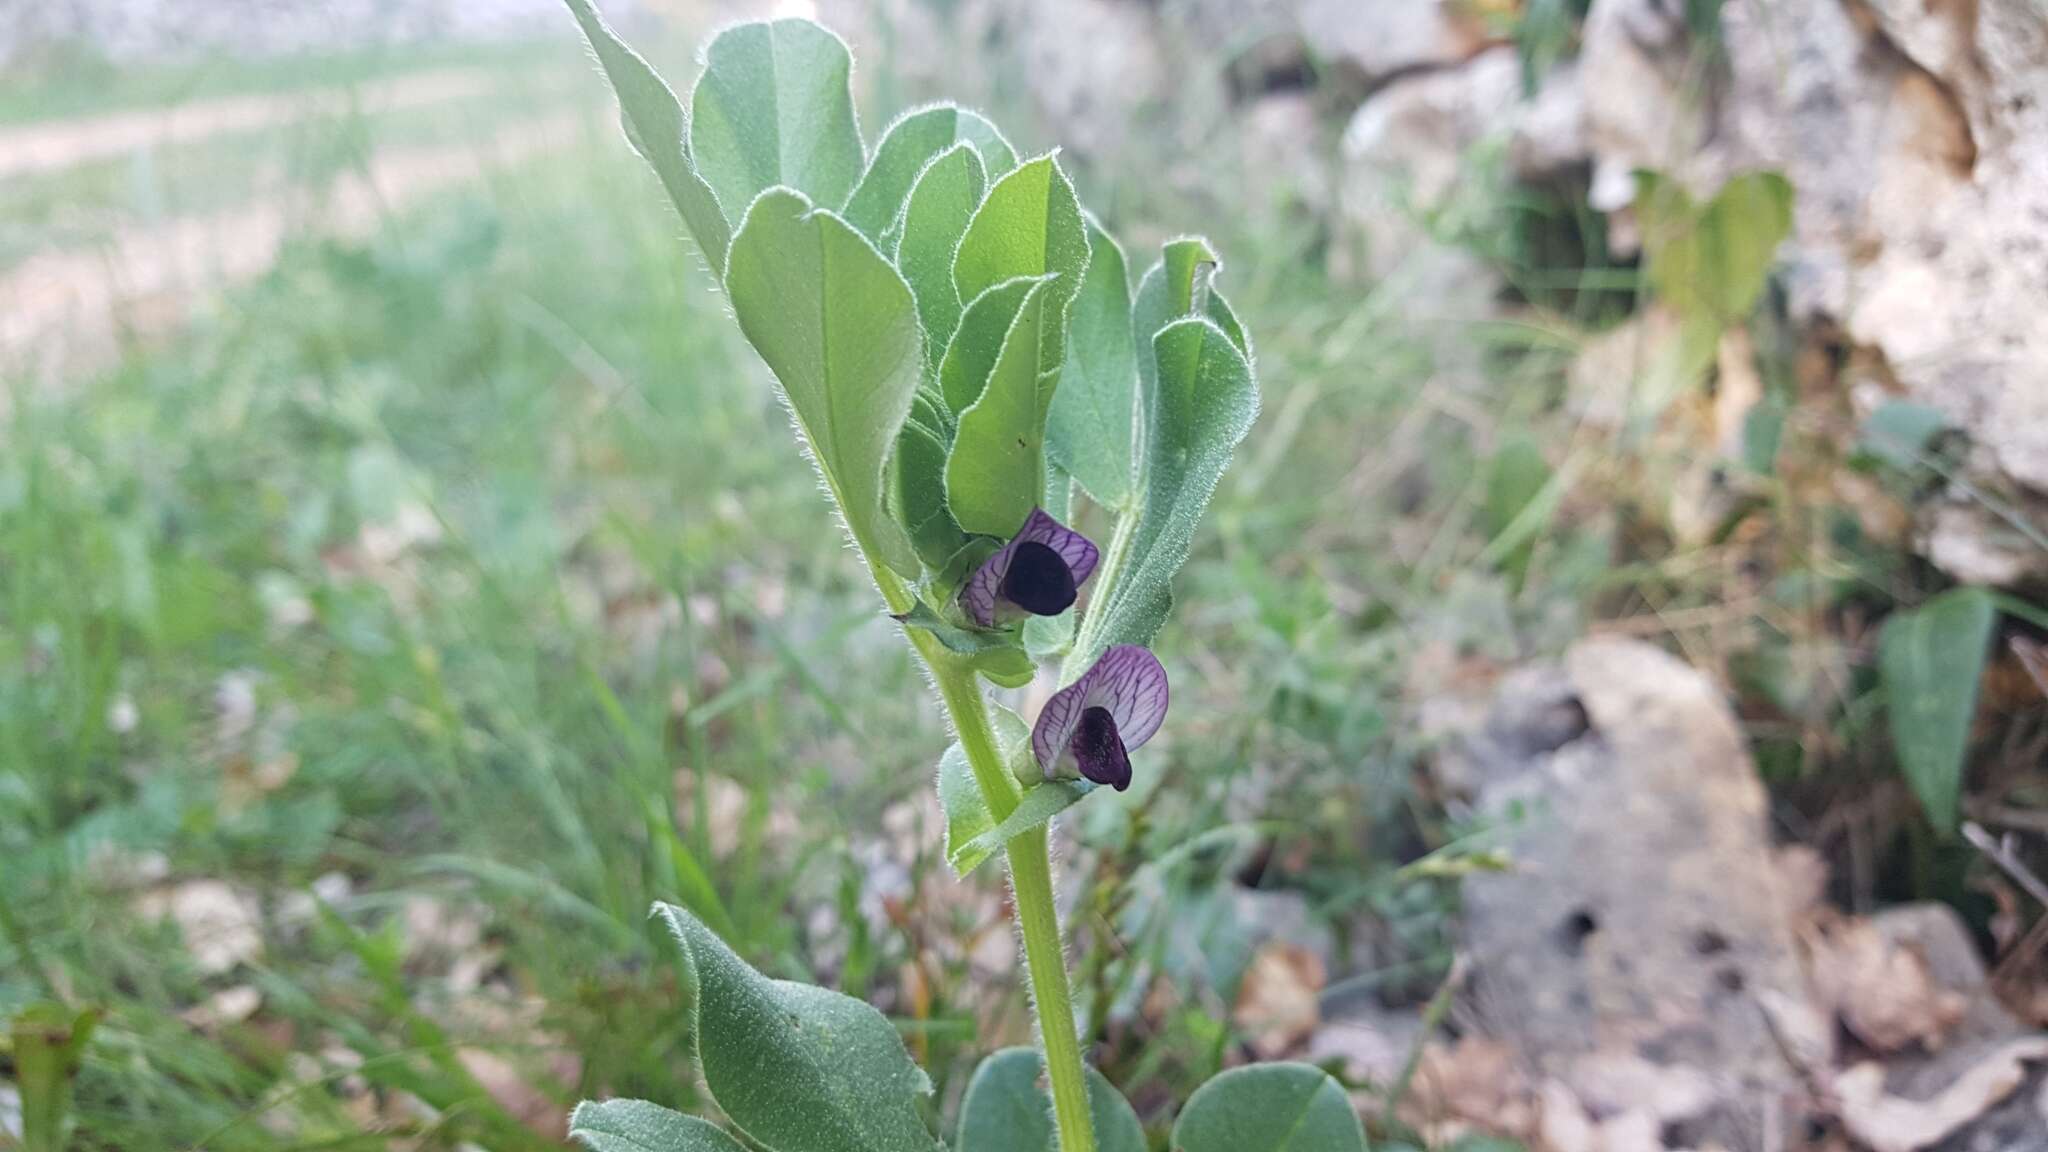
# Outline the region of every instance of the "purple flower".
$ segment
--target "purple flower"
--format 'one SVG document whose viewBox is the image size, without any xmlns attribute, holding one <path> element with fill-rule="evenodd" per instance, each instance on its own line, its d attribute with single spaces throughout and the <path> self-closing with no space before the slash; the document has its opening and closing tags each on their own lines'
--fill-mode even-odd
<svg viewBox="0 0 2048 1152">
<path fill-rule="evenodd" d="M 1036 721 L 1032 736 L 1033 752 L 1046 779 L 1080 777 L 1124 791 L 1132 781 L 1128 752 L 1144 744 L 1160 727 L 1168 707 L 1168 682 L 1163 668 L 1150 650 L 1133 644 L 1110 647 L 1083 676 L 1050 698 Z"/>
<path fill-rule="evenodd" d="M 1056 617 L 1074 603 L 1080 586 L 1090 577 L 1100 559 L 1097 547 L 1084 536 L 1064 526 L 1041 509 L 1035 508 L 1013 538 L 985 561 L 968 580 L 961 593 L 961 603 L 974 623 L 989 629 L 1022 613 Z"/>
</svg>

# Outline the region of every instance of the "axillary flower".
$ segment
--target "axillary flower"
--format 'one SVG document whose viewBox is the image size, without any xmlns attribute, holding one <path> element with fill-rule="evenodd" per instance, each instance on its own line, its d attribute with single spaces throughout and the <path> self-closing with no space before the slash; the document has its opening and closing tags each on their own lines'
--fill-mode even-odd
<svg viewBox="0 0 2048 1152">
<path fill-rule="evenodd" d="M 968 615 L 979 627 L 992 628 L 1026 615 L 1055 616 L 1069 608 L 1098 564 L 1099 552 L 1093 541 L 1066 527 L 1041 508 L 1035 508 L 1012 539 L 980 565 L 964 586 L 959 600 Z"/>
<path fill-rule="evenodd" d="M 1046 779 L 1081 777 L 1122 791 L 1128 788 L 1132 778 L 1129 752 L 1146 743 L 1159 729 L 1167 712 L 1169 691 L 1165 670 L 1148 649 L 1133 644 L 1110 647 L 1085 674 L 1047 701 L 1034 726 L 1031 745 L 1038 764 Z"/>
</svg>

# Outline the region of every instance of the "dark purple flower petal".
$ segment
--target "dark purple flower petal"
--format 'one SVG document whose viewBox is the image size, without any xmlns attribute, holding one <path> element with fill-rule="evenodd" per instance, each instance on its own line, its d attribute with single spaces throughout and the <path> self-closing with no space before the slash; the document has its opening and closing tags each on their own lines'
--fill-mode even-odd
<svg viewBox="0 0 2048 1152">
<path fill-rule="evenodd" d="M 1164 669 L 1149 650 L 1133 644 L 1110 647 L 1084 675 L 1049 699 L 1035 723 L 1032 737 L 1034 756 L 1047 779 L 1078 775 L 1123 789 L 1130 781 L 1128 753 L 1143 745 L 1158 731 L 1167 711 L 1169 691 Z"/>
<path fill-rule="evenodd" d="M 1100 558 L 1094 542 L 1064 526 L 1041 509 L 1034 509 L 1016 535 L 977 569 L 961 592 L 961 601 L 969 617 L 981 627 L 995 627 L 1005 614 L 1006 604 L 1031 615 L 1057 615 L 1073 603 L 1078 589 L 1091 576 Z"/>
</svg>

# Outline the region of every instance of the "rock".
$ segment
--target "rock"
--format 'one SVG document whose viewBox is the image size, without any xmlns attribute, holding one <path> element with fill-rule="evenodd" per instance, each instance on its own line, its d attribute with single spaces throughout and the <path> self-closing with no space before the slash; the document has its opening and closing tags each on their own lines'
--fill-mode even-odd
<svg viewBox="0 0 2048 1152">
<path fill-rule="evenodd" d="M 2039 301 L 2048 295 L 2048 246 L 2040 222 L 2048 217 L 2048 26 L 2030 0 L 1987 0 L 1975 5 L 1893 0 L 1865 4 L 1826 0 L 1794 20 L 1771 19 L 1761 5 L 1728 5 L 1723 14 L 1731 81 L 1722 119 L 1731 151 L 1743 165 L 1781 167 L 1798 191 L 1794 236 L 1788 250 L 1795 313 L 1839 321 L 1855 343 L 1878 351 L 1910 399 L 1940 409 L 1974 444 L 1964 469 L 1970 485 L 2007 499 L 2038 523 L 2048 506 L 2048 327 L 2039 323 Z M 1925 552 L 1958 579 L 2010 585 L 2048 576 L 2048 553 L 2003 542 L 1996 517 L 1946 512 L 1940 505 L 1926 512 Z"/>
<path fill-rule="evenodd" d="M 1339 145 L 1342 163 L 1341 218 L 1353 250 L 1342 253 L 1366 279 L 1381 280 L 1436 246 L 1420 222 L 1448 201 L 1464 175 L 1464 152 L 1507 121 L 1520 99 L 1520 67 L 1513 49 L 1502 48 L 1484 52 L 1462 67 L 1403 78 L 1385 86 L 1357 109 Z"/>
<path fill-rule="evenodd" d="M 1278 207 L 1293 199 L 1317 218 L 1327 215 L 1333 197 L 1332 160 L 1334 150 L 1314 97 L 1299 90 L 1266 94 L 1241 107 L 1237 113 L 1242 170 L 1246 187 L 1265 190 Z"/>
<path fill-rule="evenodd" d="M 1302 1059 L 1333 1068 L 1348 1080 L 1386 1086 L 1395 1083 L 1408 1060 L 1422 1044 L 1423 1028 L 1420 1012 L 1385 1009 L 1367 997 L 1352 999 L 1340 1007 L 1332 1007 L 1310 1041 Z"/>
<path fill-rule="evenodd" d="M 1171 94 L 1179 105 L 1192 82 L 1187 71 L 1169 71 L 1161 32 L 1151 6 L 1119 0 L 989 0 L 987 20 L 995 35 L 1010 42 L 1035 109 L 1064 146 L 1088 156 L 1106 155 L 1125 142 L 1142 112 Z"/>
<path fill-rule="evenodd" d="M 1464 881 L 1464 936 L 1473 964 L 1471 998 L 1478 1021 L 1512 1047 L 1539 1078 L 1560 1080 L 1581 1099 L 1597 1100 L 1619 1081 L 1657 1083 L 1690 1102 L 1676 1130 L 1690 1143 L 1756 1148 L 1802 1089 L 1766 1019 L 1764 1001 L 1801 1006 L 1806 995 L 1766 827 L 1765 796 L 1730 708 L 1709 680 L 1659 649 L 1634 641 L 1596 638 L 1573 647 L 1561 667 L 1528 673 L 1475 743 L 1481 770 L 1477 805 L 1494 819 L 1517 822 L 1507 847 L 1514 870 Z M 1585 720 L 1578 726 L 1566 701 L 1575 701 Z M 1557 687 L 1533 690 L 1543 677 Z"/>
<path fill-rule="evenodd" d="M 1554 178 L 1588 163 L 1592 155 L 1585 87 L 1580 66 L 1574 61 L 1561 65 L 1544 78 L 1533 99 L 1523 107 L 1510 135 L 1507 155 L 1510 168 L 1520 180 L 1534 182 Z"/>
<path fill-rule="evenodd" d="M 1589 200 L 1610 217 L 1610 243 L 1622 252 L 1631 242 L 1632 169 L 1655 168 L 1703 196 L 1740 171 L 1769 167 L 1784 172 L 1796 189 L 1794 234 L 1780 254 L 1792 314 L 1800 323 L 1843 330 L 1854 344 L 1877 353 L 1910 400 L 1939 408 L 1974 445 L 1955 493 L 1923 513 L 1922 551 L 1958 579 L 2011 586 L 2048 577 L 2048 550 L 2016 546 L 1970 490 L 1989 492 L 2038 524 L 2048 513 L 2048 326 L 2039 322 L 2038 305 L 2048 286 L 2048 27 L 2033 0 L 1817 0 L 1798 9 L 1752 2 L 1722 4 L 1719 58 L 1694 42 L 1677 5 L 1658 0 L 1594 0 L 1584 24 L 1578 73 L 1595 171 Z M 1950 510 L 1955 502 L 1981 505 L 1975 513 Z"/>
<path fill-rule="evenodd" d="M 1299 0 L 1295 15 L 1300 34 L 1316 57 L 1366 88 L 1374 88 L 1397 76 L 1414 71 L 1445 67 L 1466 61 L 1490 42 L 1480 20 L 1461 13 L 1447 0 Z"/>
<path fill-rule="evenodd" d="M 1693 52 L 1680 7 L 1655 0 L 1594 0 L 1582 27 L 1579 65 L 1588 139 L 1596 159 L 1589 201 L 1595 209 L 1609 213 L 1627 207 L 1634 199 L 1633 169 L 1648 168 L 1676 176 L 1693 189 L 1711 191 L 1719 169 L 1718 157 L 1703 148 L 1713 133 L 1709 109 L 1685 90 Z"/>
</svg>

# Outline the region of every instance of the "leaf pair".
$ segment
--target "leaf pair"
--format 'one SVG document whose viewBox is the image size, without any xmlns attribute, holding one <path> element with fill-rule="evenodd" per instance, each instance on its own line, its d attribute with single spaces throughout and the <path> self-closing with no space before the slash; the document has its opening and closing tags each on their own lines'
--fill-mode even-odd
<svg viewBox="0 0 2048 1152">
<path fill-rule="evenodd" d="M 1775 250 L 1791 231 L 1793 192 L 1789 182 L 1776 172 L 1754 172 L 1732 178 L 1705 204 L 1696 203 L 1680 184 L 1655 172 L 1637 172 L 1636 213 L 1641 224 L 1651 286 L 1662 301 L 1687 318 L 1727 326 L 1747 317 L 1762 292 Z"/>
</svg>

